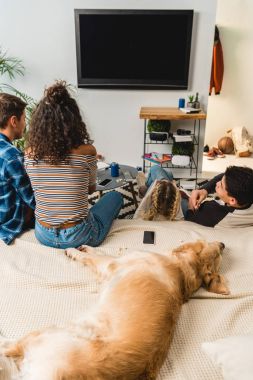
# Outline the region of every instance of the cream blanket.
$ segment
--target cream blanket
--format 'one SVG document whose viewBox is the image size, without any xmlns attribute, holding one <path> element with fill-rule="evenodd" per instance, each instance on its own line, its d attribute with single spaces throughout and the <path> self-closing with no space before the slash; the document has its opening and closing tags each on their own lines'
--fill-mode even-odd
<svg viewBox="0 0 253 380">
<path fill-rule="evenodd" d="M 117 220 L 105 242 L 100 248 L 105 254 L 126 255 L 131 249 L 141 249 L 159 252 L 175 247 L 186 241 L 193 241 L 200 238 L 223 241 L 226 246 L 224 253 L 221 271 L 227 278 L 231 292 L 230 297 L 219 296 L 200 289 L 190 301 L 184 305 L 178 322 L 174 340 L 167 359 L 160 373 L 158 380 L 222 380 L 221 373 L 214 368 L 210 360 L 201 350 L 201 343 L 236 334 L 246 333 L 253 328 L 253 227 L 240 229 L 214 229 L 183 221 L 171 222 L 153 222 L 134 220 Z M 61 325 L 89 307 L 97 298 L 98 285 L 91 271 L 68 259 L 61 250 L 44 247 L 37 242 L 31 230 L 19 238 L 9 247 L 0 241 L 0 335 L 9 338 L 19 338 L 31 330 L 45 327 L 52 324 Z M 0 380 L 12 380 L 10 372 L 15 373 L 14 365 L 0 357 L 0 365 L 4 368 L 0 373 Z M 156 244 L 152 246 L 142 244 L 143 230 L 156 230 Z"/>
</svg>

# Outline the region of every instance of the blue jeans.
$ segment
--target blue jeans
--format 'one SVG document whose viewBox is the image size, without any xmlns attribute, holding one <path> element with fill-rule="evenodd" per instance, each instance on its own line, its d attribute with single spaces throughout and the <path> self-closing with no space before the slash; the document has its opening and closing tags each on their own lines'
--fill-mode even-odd
<svg viewBox="0 0 253 380">
<path fill-rule="evenodd" d="M 123 204 L 123 198 L 120 193 L 113 191 L 105 194 L 94 206 L 90 208 L 87 218 L 80 223 L 72 227 L 64 229 L 58 228 L 46 228 L 36 221 L 35 228 L 35 236 L 42 244 L 51 247 L 65 249 L 71 247 L 77 247 L 84 244 L 95 247 L 100 245 L 107 235 L 115 218 L 117 217 Z"/>
<path fill-rule="evenodd" d="M 174 177 L 171 171 L 166 171 L 165 169 L 158 165 L 152 165 L 150 169 L 146 183 L 146 186 L 149 188 L 155 180 L 163 180 L 163 179 L 167 180 L 172 181 Z M 184 198 L 181 198 L 181 206 L 184 217 L 186 216 L 186 213 L 188 209 L 188 200 Z"/>
</svg>

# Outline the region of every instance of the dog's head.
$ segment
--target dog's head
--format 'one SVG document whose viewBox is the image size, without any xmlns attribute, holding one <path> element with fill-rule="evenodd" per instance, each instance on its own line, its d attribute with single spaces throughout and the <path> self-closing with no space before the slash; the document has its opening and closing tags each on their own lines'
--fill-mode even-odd
<svg viewBox="0 0 253 380">
<path fill-rule="evenodd" d="M 172 254 L 177 256 L 181 260 L 186 261 L 195 269 L 196 273 L 203 285 L 208 291 L 216 293 L 226 295 L 230 293 L 226 285 L 225 279 L 218 273 L 222 259 L 221 254 L 225 247 L 225 245 L 221 242 L 215 241 L 209 243 L 203 240 L 198 241 L 193 243 L 187 243 L 173 250 Z"/>
</svg>

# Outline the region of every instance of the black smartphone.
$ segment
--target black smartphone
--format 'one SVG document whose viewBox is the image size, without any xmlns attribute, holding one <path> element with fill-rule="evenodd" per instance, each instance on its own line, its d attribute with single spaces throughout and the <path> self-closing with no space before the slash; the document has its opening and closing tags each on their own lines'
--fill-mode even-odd
<svg viewBox="0 0 253 380">
<path fill-rule="evenodd" d="M 102 186 L 103 186 L 103 187 L 107 185 L 111 182 L 112 182 L 112 179 L 105 179 L 103 180 L 97 185 Z"/>
<path fill-rule="evenodd" d="M 155 234 L 155 232 L 153 231 L 144 231 L 143 242 L 145 244 L 154 244 Z"/>
</svg>

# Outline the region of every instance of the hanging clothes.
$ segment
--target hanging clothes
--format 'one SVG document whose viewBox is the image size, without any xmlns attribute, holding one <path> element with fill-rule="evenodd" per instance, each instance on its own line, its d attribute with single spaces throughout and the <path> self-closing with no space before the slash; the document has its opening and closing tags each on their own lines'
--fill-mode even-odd
<svg viewBox="0 0 253 380">
<path fill-rule="evenodd" d="M 212 64 L 211 77 L 210 82 L 209 95 L 211 95 L 212 91 L 213 87 L 214 89 L 215 95 L 221 94 L 220 93 L 223 79 L 224 69 L 223 52 L 221 42 L 219 36 L 219 31 L 217 26 L 215 26 L 215 33 L 214 40 L 213 53 Z"/>
</svg>

